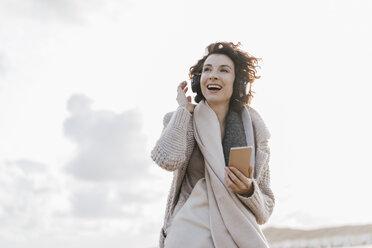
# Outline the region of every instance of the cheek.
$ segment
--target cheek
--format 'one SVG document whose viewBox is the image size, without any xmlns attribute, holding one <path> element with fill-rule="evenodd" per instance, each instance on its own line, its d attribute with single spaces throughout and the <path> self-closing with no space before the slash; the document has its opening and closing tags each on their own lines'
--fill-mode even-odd
<svg viewBox="0 0 372 248">
<path fill-rule="evenodd" d="M 203 77 L 203 75 L 201 75 L 200 82 L 200 86 L 202 94 L 205 95 L 206 91 L 205 93 L 206 90 L 205 87 L 206 89 L 206 77 Z"/>
<path fill-rule="evenodd" d="M 207 80 L 208 78 L 202 75 L 201 76 L 200 81 L 200 85 L 203 96 L 204 95 L 206 90 L 206 85 L 208 80 Z"/>
<path fill-rule="evenodd" d="M 233 88 L 234 80 L 233 78 L 229 78 L 224 82 L 228 82 L 227 83 L 225 87 L 227 87 L 229 92 L 233 93 L 231 92 L 233 92 Z"/>
<path fill-rule="evenodd" d="M 202 86 L 206 84 L 206 81 L 207 77 L 203 74 L 202 73 L 200 80 L 201 87 Z"/>
<path fill-rule="evenodd" d="M 231 84 L 231 86 L 229 85 L 227 92 L 228 96 L 231 97 L 233 93 L 233 88 Z"/>
</svg>

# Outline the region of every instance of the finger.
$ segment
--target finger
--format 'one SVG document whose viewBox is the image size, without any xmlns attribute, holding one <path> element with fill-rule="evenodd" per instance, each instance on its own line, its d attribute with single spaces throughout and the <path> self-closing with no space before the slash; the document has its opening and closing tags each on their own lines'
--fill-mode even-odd
<svg viewBox="0 0 372 248">
<path fill-rule="evenodd" d="M 232 182 L 228 175 L 226 171 L 225 176 L 225 183 L 227 187 L 235 191 L 238 191 L 238 188 L 236 186 L 233 181 Z"/>
<path fill-rule="evenodd" d="M 242 181 L 244 181 L 246 177 L 241 171 L 234 167 L 230 167 L 230 170 Z"/>
<path fill-rule="evenodd" d="M 183 89 L 184 93 L 186 93 L 188 89 L 188 87 L 186 87 Z"/>
<path fill-rule="evenodd" d="M 183 94 L 184 94 L 183 90 L 181 86 L 179 86 L 178 85 L 177 90 L 178 95 Z"/>
<path fill-rule="evenodd" d="M 187 100 L 185 94 L 180 86 L 177 89 L 177 95 L 176 99 L 179 105 L 182 106 L 186 106 L 187 102 Z"/>
<path fill-rule="evenodd" d="M 179 93 L 184 92 L 184 88 L 185 88 L 187 84 L 184 80 L 184 82 L 180 83 L 177 88 L 177 89 Z"/>
<path fill-rule="evenodd" d="M 189 102 L 191 102 L 191 96 L 187 96 L 188 103 Z"/>
<path fill-rule="evenodd" d="M 253 179 L 253 167 L 251 166 L 249 166 L 249 176 L 248 177 L 252 179 Z"/>
<path fill-rule="evenodd" d="M 228 179 L 227 181 L 228 177 L 228 176 L 226 172 L 225 173 L 224 177 L 224 181 L 226 185 L 227 187 L 228 185 Z"/>
<path fill-rule="evenodd" d="M 235 171 L 234 169 L 234 173 L 232 169 L 227 168 L 227 171 L 229 176 L 234 183 L 234 184 L 240 188 L 245 186 L 243 182 L 235 175 Z"/>
<path fill-rule="evenodd" d="M 187 84 L 187 83 L 188 82 L 184 81 L 182 82 L 177 86 L 183 90 Z"/>
<path fill-rule="evenodd" d="M 233 172 L 239 179 L 242 183 L 248 186 L 249 185 L 249 181 L 247 177 L 241 172 L 236 168 L 235 167 L 231 167 L 231 169 Z"/>
</svg>

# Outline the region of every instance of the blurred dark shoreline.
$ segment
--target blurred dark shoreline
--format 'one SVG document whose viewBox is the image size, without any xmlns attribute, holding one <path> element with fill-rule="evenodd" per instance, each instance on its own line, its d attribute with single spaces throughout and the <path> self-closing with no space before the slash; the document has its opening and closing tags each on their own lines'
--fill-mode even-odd
<svg viewBox="0 0 372 248">
<path fill-rule="evenodd" d="M 308 248 L 315 247 L 353 247 L 357 246 L 372 247 L 372 224 L 365 225 L 349 225 L 332 227 L 313 229 L 308 230 L 300 229 L 271 227 L 265 228 L 263 231 L 272 248 L 299 248 L 304 247 Z"/>
</svg>

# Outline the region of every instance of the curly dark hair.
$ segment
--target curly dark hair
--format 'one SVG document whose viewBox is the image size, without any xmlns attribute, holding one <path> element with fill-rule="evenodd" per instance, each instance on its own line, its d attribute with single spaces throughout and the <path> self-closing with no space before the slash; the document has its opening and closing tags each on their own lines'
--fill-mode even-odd
<svg viewBox="0 0 372 248">
<path fill-rule="evenodd" d="M 202 68 L 206 59 L 212 54 L 223 54 L 227 56 L 234 62 L 235 70 L 235 78 L 233 88 L 233 92 L 230 101 L 230 108 L 239 113 L 245 105 L 249 105 L 253 97 L 253 93 L 251 89 L 253 84 L 254 80 L 261 77 L 257 75 L 256 67 L 260 68 L 257 64 L 260 59 L 252 56 L 247 53 L 239 48 L 241 44 L 239 41 L 237 44 L 230 42 L 217 42 L 211 44 L 207 46 L 206 51 L 206 55 L 202 58 L 194 65 L 189 69 L 189 77 L 192 81 L 195 76 L 200 76 L 202 72 Z M 195 87 L 196 95 L 194 101 L 198 103 L 205 98 L 201 92 L 200 83 L 200 77 L 198 77 L 196 86 Z M 248 95 L 246 92 L 246 86 L 249 82 L 250 86 Z"/>
</svg>

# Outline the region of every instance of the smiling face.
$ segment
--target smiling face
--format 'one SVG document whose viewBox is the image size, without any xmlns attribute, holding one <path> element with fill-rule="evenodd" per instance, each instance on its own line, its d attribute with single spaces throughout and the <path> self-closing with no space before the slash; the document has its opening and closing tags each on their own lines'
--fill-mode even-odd
<svg viewBox="0 0 372 248">
<path fill-rule="evenodd" d="M 227 55 L 221 54 L 211 54 L 205 61 L 203 65 L 200 83 L 202 93 L 209 105 L 210 104 L 229 104 L 229 102 L 233 92 L 233 85 L 235 77 L 235 68 L 234 63 Z"/>
</svg>

